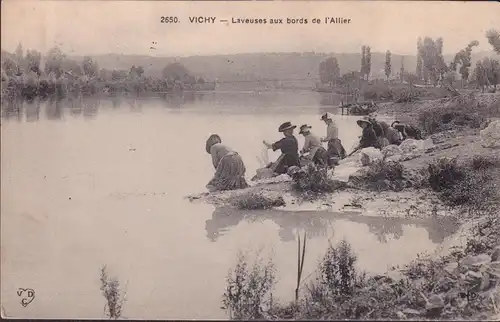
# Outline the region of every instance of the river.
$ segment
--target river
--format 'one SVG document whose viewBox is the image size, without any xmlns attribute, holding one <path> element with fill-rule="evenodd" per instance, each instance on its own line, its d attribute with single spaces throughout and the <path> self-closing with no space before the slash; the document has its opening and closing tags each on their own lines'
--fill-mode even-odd
<svg viewBox="0 0 500 322">
<path fill-rule="evenodd" d="M 2 306 L 8 316 L 30 318 L 102 318 L 105 303 L 100 290 L 99 269 L 106 264 L 111 275 L 118 277 L 128 294 L 123 314 L 126 318 L 145 319 L 179 319 L 226 318 L 226 313 L 220 309 L 227 271 L 234 265 L 238 251 L 262 249 L 273 252 L 279 280 L 274 294 L 284 301 L 293 299 L 296 279 L 296 232 L 305 228 L 309 237 L 303 276 L 310 275 L 331 240 L 334 244 L 344 238 L 351 243 L 358 256 L 359 267 L 372 273 L 382 273 L 392 266 L 407 263 L 421 252 L 434 250 L 444 239 L 431 223 L 402 220 L 393 222 L 357 214 L 345 215 L 323 212 L 287 213 L 279 210 L 242 213 L 187 201 L 184 196 L 202 191 L 214 172 L 210 157 L 205 151 L 205 141 L 210 134 L 218 132 L 223 141 L 241 154 L 246 164 L 248 179 L 255 174 L 264 139 L 270 141 L 279 139 L 278 126 L 287 120 L 297 125 L 308 123 L 317 135 L 325 135 L 325 126 L 320 120 L 320 114 L 327 110 L 334 112 L 344 146 L 349 151 L 360 133 L 355 117 L 339 115 L 339 110 L 321 105 L 333 100 L 317 92 L 272 92 L 208 93 L 183 97 L 115 98 L 78 98 L 18 103 L 4 102 L 2 108 L 1 141 L 1 286 Z M 19 287 L 35 289 L 36 299 L 25 308 L 16 293 Z M 270 153 L 271 160 L 278 155 Z"/>
</svg>

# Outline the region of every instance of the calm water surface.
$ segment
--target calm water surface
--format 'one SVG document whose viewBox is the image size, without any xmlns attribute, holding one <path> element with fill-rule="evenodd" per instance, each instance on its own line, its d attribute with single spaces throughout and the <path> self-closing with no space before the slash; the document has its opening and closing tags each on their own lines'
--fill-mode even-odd
<svg viewBox="0 0 500 322">
<path fill-rule="evenodd" d="M 208 93 L 201 96 L 137 99 L 115 98 L 111 99 L 81 98 L 18 104 L 4 102 L 2 108 L 1 143 L 1 290 L 2 304 L 8 316 L 47 318 L 102 318 L 105 301 L 100 293 L 99 270 L 106 263 L 111 275 L 118 277 L 128 292 L 123 315 L 128 318 L 225 318 L 225 313 L 220 308 L 227 272 L 235 263 L 238 250 L 271 250 L 280 276 L 275 295 L 283 300 L 293 299 L 296 276 L 296 233 L 305 229 L 309 237 L 303 276 L 309 275 L 326 249 L 329 239 L 334 243 L 346 238 L 359 256 L 359 266 L 373 273 L 383 273 L 389 266 L 407 263 L 419 252 L 433 250 L 443 241 L 441 232 L 432 223 L 404 220 L 390 221 L 370 217 L 322 212 L 293 212 L 274 211 L 241 213 L 209 205 L 188 203 L 184 196 L 203 191 L 213 172 L 210 156 L 204 151 L 205 139 L 212 133 L 218 133 L 226 144 L 240 152 L 247 166 L 247 177 L 252 177 L 259 165 L 257 157 L 262 151 L 262 140 L 280 139 L 277 128 L 282 122 L 290 121 L 298 125 L 308 123 L 318 135 L 325 135 L 325 125 L 318 120 L 324 111 L 340 112 L 322 105 L 333 99 L 307 92 L 278 92 L 274 93 Z M 353 117 L 336 115 L 341 138 L 348 151 L 361 133 Z M 35 289 L 37 297 L 27 308 L 20 306 L 16 291 L 19 287 Z"/>
</svg>

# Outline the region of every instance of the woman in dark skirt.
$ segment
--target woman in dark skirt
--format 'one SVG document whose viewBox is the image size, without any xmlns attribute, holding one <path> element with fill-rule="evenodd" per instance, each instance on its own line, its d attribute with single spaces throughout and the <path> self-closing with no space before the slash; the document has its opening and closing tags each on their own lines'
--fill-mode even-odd
<svg viewBox="0 0 500 322">
<path fill-rule="evenodd" d="M 370 122 L 366 120 L 358 120 L 357 122 L 358 126 L 359 126 L 363 129 L 361 139 L 360 139 L 358 147 L 355 149 L 357 150 L 365 148 L 372 147 L 379 149 L 381 149 L 381 147 L 377 137 L 374 130 L 373 129 L 373 124 Z"/>
<path fill-rule="evenodd" d="M 217 191 L 241 189 L 248 187 L 245 177 L 246 168 L 240 155 L 236 152 L 221 143 L 221 139 L 217 134 L 213 134 L 208 139 L 206 143 L 206 152 L 212 156 L 212 162 L 216 171 L 214 176 L 207 185 L 207 189 L 210 191 Z"/>
<path fill-rule="evenodd" d="M 284 138 L 272 144 L 262 141 L 266 146 L 274 151 L 281 150 L 282 154 L 275 162 L 269 165 L 269 166 L 275 173 L 280 174 L 286 174 L 289 167 L 294 166 L 300 166 L 298 142 L 296 138 L 293 134 L 293 132 L 296 126 L 291 124 L 291 122 L 285 122 L 277 129 L 284 134 Z"/>
<path fill-rule="evenodd" d="M 329 165 L 332 166 L 340 160 L 346 158 L 346 152 L 343 146 L 341 141 L 338 136 L 338 128 L 334 121 L 329 113 L 325 113 L 321 118 L 322 122 L 323 120 L 327 126 L 327 133 L 326 137 L 321 140 L 323 142 L 327 142 L 327 150 Z"/>
</svg>

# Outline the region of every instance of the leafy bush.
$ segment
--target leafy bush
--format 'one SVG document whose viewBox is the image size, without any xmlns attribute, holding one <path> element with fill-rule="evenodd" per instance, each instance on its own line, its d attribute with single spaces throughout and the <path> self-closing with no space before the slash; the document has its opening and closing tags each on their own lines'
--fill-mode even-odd
<svg viewBox="0 0 500 322">
<path fill-rule="evenodd" d="M 451 206 L 466 206 L 471 210 L 486 209 L 498 200 L 498 189 L 495 185 L 495 181 L 492 175 L 500 163 L 498 159 L 475 156 L 470 162 L 459 165 L 456 158 L 442 158 L 433 163 L 429 164 L 428 168 L 429 176 L 428 180 L 430 185 L 433 190 L 439 192 L 440 198 Z"/>
<path fill-rule="evenodd" d="M 270 208 L 283 206 L 286 204 L 282 196 L 266 196 L 261 193 L 255 192 L 250 192 L 250 193 L 240 196 L 234 198 L 231 202 L 231 204 L 241 210 L 249 210 L 270 209 Z"/>
<path fill-rule="evenodd" d="M 319 167 L 311 163 L 304 168 L 295 173 L 292 177 L 294 181 L 294 185 L 293 186 L 296 191 L 305 192 L 319 193 L 332 192 L 338 189 L 346 187 L 344 186 L 346 185 L 342 182 L 334 180 L 329 177 L 327 168 Z"/>
<path fill-rule="evenodd" d="M 366 188 L 378 191 L 388 190 L 399 191 L 408 185 L 407 181 L 403 175 L 404 168 L 400 162 L 381 160 L 376 160 L 369 165 L 366 171 L 359 176 L 354 176 L 350 181 L 356 186 L 360 188 Z"/>
<path fill-rule="evenodd" d="M 430 163 L 428 166 L 429 178 L 428 176 L 429 183 L 432 189 L 439 192 L 452 187 L 458 181 L 463 179 L 465 175 L 464 171 L 458 166 L 456 158 L 448 159 L 450 158 L 439 158 L 436 163 Z"/>
<path fill-rule="evenodd" d="M 476 170 L 480 170 L 494 168 L 499 168 L 500 166 L 500 160 L 498 157 L 477 155 L 472 158 L 471 163 L 473 169 Z"/>
<path fill-rule="evenodd" d="M 101 285 L 101 291 L 107 302 L 105 306 L 105 314 L 111 319 L 117 319 L 121 317 L 122 310 L 125 299 L 125 294 L 121 294 L 120 286 L 120 282 L 115 278 L 110 278 L 107 272 L 106 266 L 101 267 L 101 279 L 100 277 Z"/>
<path fill-rule="evenodd" d="M 356 287 L 363 283 L 365 277 L 364 273 L 360 274 L 356 269 L 355 265 L 357 260 L 357 256 L 352 250 L 351 245 L 344 240 L 336 247 L 330 245 L 319 267 L 320 274 L 316 281 L 311 284 L 310 289 L 310 296 L 313 301 L 321 301 L 323 297 L 327 296 L 340 297 L 347 297 L 353 294 Z"/>
<path fill-rule="evenodd" d="M 420 126 L 427 134 L 433 134 L 435 133 L 453 129 L 457 127 L 467 127 L 475 129 L 480 128 L 481 124 L 486 121 L 485 116 L 478 113 L 480 103 L 475 99 L 474 95 L 461 95 L 452 99 L 444 106 L 430 110 L 425 110 L 420 113 L 418 118 Z"/>
<path fill-rule="evenodd" d="M 226 279 L 227 283 L 226 290 L 223 295 L 223 309 L 228 310 L 232 318 L 237 320 L 252 319 L 259 319 L 264 317 L 264 312 L 268 310 L 272 304 L 272 296 L 271 292 L 275 284 L 276 278 L 274 264 L 270 261 L 263 265 L 261 257 L 257 257 L 253 265 L 249 266 L 247 257 L 244 253 L 239 253 L 237 263 L 234 269 L 228 275 Z"/>
</svg>

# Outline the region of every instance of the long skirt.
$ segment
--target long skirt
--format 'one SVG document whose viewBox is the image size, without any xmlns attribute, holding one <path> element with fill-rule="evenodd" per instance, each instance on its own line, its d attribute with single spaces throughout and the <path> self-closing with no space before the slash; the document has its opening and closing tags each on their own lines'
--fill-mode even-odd
<svg viewBox="0 0 500 322">
<path fill-rule="evenodd" d="M 346 152 L 342 144 L 340 139 L 336 138 L 338 139 L 333 139 L 328 141 L 328 155 L 329 159 L 335 158 L 340 159 L 344 159 L 346 155 Z"/>
<path fill-rule="evenodd" d="M 286 174 L 289 167 L 294 166 L 299 166 L 300 168 L 300 161 L 298 153 L 297 155 L 281 154 L 275 162 L 270 164 L 268 168 L 272 169 L 274 173 L 281 174 Z"/>
<path fill-rule="evenodd" d="M 218 165 L 214 176 L 207 185 L 207 188 L 212 191 L 234 190 L 239 189 L 247 188 L 248 186 L 244 176 L 246 171 L 246 169 L 241 156 L 236 153 L 231 155 L 227 155 L 222 158 Z"/>
<path fill-rule="evenodd" d="M 329 156 L 327 151 L 324 147 L 320 146 L 316 151 L 312 159 L 313 163 L 319 166 L 321 166 L 325 167 L 329 165 Z"/>
</svg>

